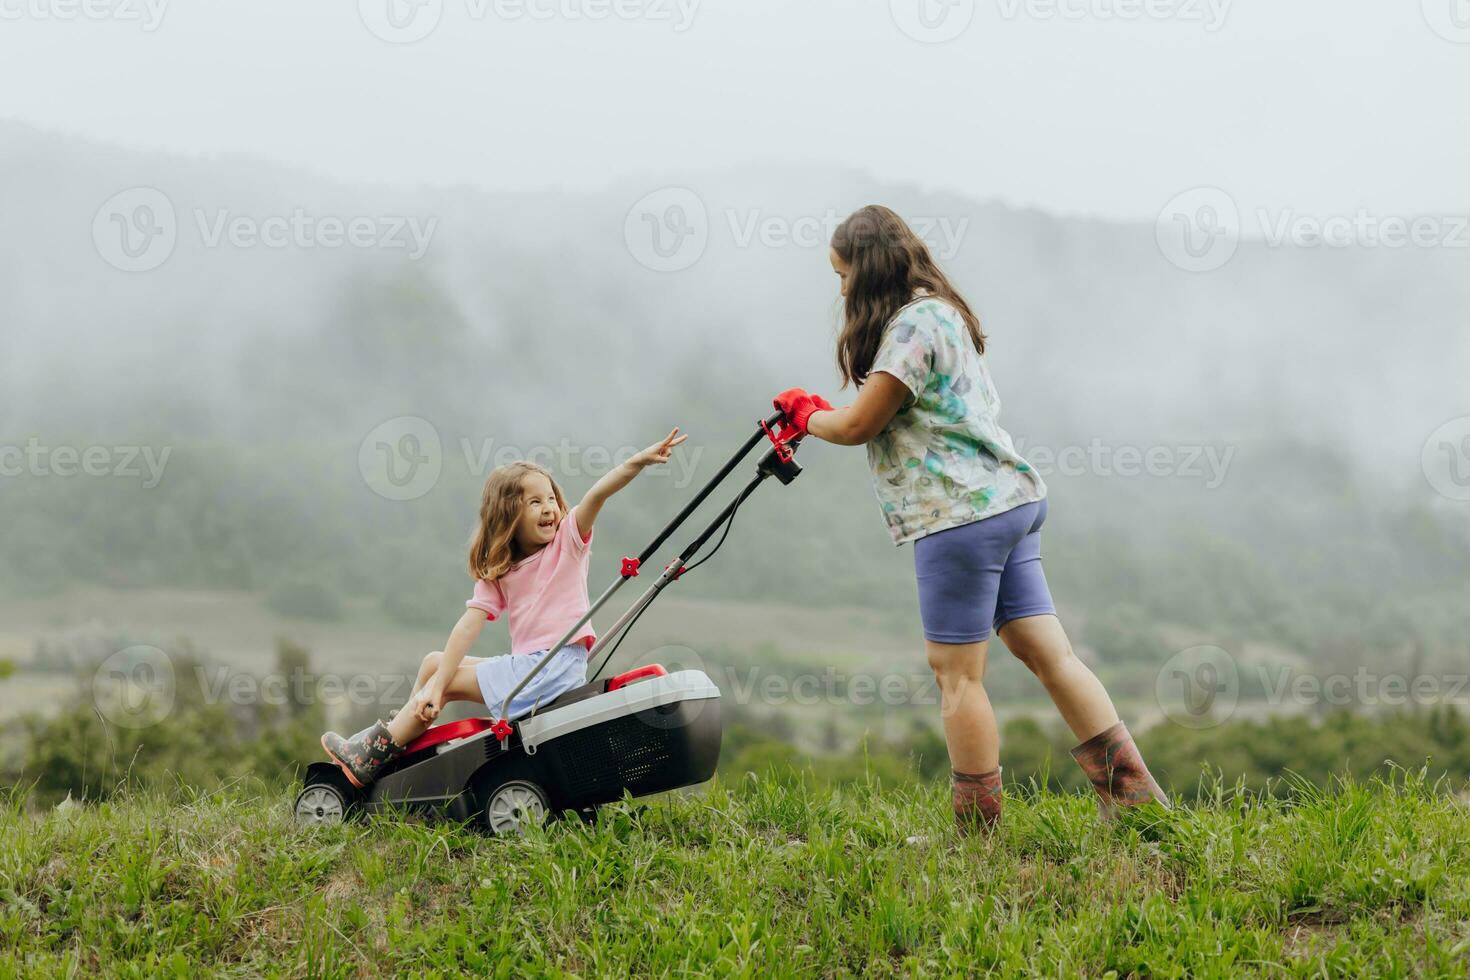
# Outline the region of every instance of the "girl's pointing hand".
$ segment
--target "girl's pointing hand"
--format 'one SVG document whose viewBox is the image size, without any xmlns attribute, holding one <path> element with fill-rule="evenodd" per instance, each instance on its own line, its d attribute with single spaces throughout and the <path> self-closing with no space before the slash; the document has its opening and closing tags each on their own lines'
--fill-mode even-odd
<svg viewBox="0 0 1470 980">
<path fill-rule="evenodd" d="M 632 457 L 629 461 L 631 465 L 641 468 L 651 465 L 662 465 L 670 462 L 672 449 L 687 441 L 688 436 L 680 434 L 679 428 L 675 427 L 667 437 L 659 443 L 646 449 Z"/>
</svg>

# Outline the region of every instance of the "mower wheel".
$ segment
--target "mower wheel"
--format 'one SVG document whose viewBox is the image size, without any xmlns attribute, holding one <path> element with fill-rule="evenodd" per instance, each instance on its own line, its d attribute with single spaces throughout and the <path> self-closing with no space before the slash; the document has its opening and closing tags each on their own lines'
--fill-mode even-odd
<svg viewBox="0 0 1470 980">
<path fill-rule="evenodd" d="M 361 801 L 362 793 L 350 784 L 336 766 L 318 765 L 308 775 L 306 784 L 297 796 L 293 808 L 293 819 L 298 827 L 334 826 L 341 824 L 355 813 Z"/>
<path fill-rule="evenodd" d="M 549 808 L 549 802 L 544 791 L 534 783 L 522 780 L 512 780 L 499 786 L 489 794 L 484 810 L 485 823 L 490 831 L 497 836 L 514 836 L 525 832 L 528 827 L 545 822 Z"/>
</svg>

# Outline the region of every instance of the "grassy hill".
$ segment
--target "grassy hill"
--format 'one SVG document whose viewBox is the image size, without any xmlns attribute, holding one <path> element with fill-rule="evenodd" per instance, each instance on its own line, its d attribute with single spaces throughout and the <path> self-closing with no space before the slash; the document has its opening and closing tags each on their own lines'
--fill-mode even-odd
<svg viewBox="0 0 1470 980">
<path fill-rule="evenodd" d="M 1329 793 L 1298 785 L 1279 798 L 1219 792 L 1196 807 L 1135 815 L 1119 826 L 1101 826 L 1085 797 L 1022 793 L 1011 799 L 1004 830 L 993 838 L 961 840 L 951 833 L 943 787 L 892 789 L 871 783 L 835 790 L 792 773 L 713 783 L 706 792 L 610 806 L 593 827 L 571 820 L 508 841 L 456 826 L 381 819 L 329 830 L 297 831 L 287 819 L 288 796 L 239 784 L 219 794 L 124 795 L 109 803 L 38 810 L 18 791 L 0 809 L 0 975 L 198 976 L 579 975 L 895 976 L 976 974 L 1055 976 L 1464 976 L 1470 969 L 1470 812 L 1463 801 L 1402 773 L 1390 783 L 1340 784 Z"/>
</svg>

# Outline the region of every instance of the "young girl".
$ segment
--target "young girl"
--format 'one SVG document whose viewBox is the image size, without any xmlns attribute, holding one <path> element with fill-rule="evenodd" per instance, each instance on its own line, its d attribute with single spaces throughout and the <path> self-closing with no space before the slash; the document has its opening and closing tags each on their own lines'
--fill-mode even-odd
<svg viewBox="0 0 1470 980">
<path fill-rule="evenodd" d="M 329 731 L 322 738 L 322 746 L 355 786 L 365 787 L 381 768 L 427 730 L 449 701 L 474 701 L 498 711 L 505 698 L 543 657 L 554 658 L 510 704 L 511 718 L 586 682 L 587 657 L 596 637 L 590 622 L 561 650 L 548 650 L 591 608 L 586 584 L 594 522 L 605 502 L 648 466 L 667 464 L 673 449 L 688 439 L 675 428 L 664 440 L 629 459 L 600 479 L 570 511 L 560 488 L 544 468 L 528 462 L 513 463 L 492 471 L 483 489 L 478 528 L 470 548 L 469 571 L 475 582 L 474 593 L 443 650 L 426 655 L 408 703 L 389 723 L 379 722 L 348 739 Z M 485 659 L 468 656 L 485 623 L 505 615 L 509 621 L 511 654 Z"/>
<path fill-rule="evenodd" d="M 944 728 L 953 770 L 953 807 L 962 830 L 996 824 L 1002 804 L 998 727 L 983 681 L 991 631 L 1037 676 L 1080 741 L 1073 753 L 1100 797 L 1103 812 L 1152 800 L 1166 802 L 1099 680 L 1075 655 L 1057 616 L 1041 566 L 1040 532 L 1047 513 L 1046 488 L 997 422 L 1001 405 L 984 358 L 986 339 L 975 315 L 904 220 L 886 207 L 866 207 L 848 218 L 833 235 L 831 258 L 845 301 L 845 324 L 838 341 L 837 362 L 845 382 L 860 387 L 855 404 L 839 409 L 799 388 L 784 392 L 775 400 L 797 430 L 839 445 L 866 445 L 877 496 L 895 545 L 912 541 L 929 665 L 939 681 Z"/>
</svg>

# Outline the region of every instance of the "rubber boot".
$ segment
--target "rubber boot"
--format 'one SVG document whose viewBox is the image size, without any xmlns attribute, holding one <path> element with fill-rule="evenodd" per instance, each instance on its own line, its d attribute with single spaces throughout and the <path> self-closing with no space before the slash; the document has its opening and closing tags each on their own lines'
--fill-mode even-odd
<svg viewBox="0 0 1470 980">
<path fill-rule="evenodd" d="M 1110 820 L 1116 817 L 1118 808 L 1136 806 L 1155 801 L 1170 807 L 1168 797 L 1153 778 L 1125 724 L 1120 722 L 1072 749 L 1071 754 L 1087 776 L 1099 797 L 1099 809 L 1103 819 Z"/>
<path fill-rule="evenodd" d="M 390 736 L 386 723 L 380 720 L 375 724 L 351 737 L 345 738 L 333 732 L 325 733 L 321 739 L 322 746 L 332 760 L 337 763 L 352 784 L 360 789 L 365 789 L 376 777 L 377 772 L 385 765 L 403 753 L 406 748 L 395 743 Z"/>
<path fill-rule="evenodd" d="M 972 774 L 952 770 L 954 812 L 957 825 L 962 834 L 992 830 L 1000 821 L 1003 806 L 1002 787 L 1002 770 L 998 768 L 990 773 Z"/>
</svg>

